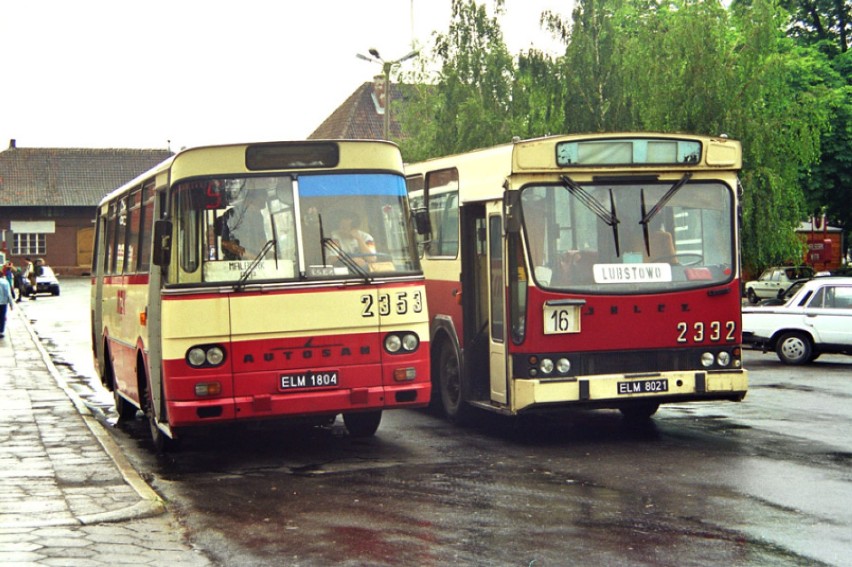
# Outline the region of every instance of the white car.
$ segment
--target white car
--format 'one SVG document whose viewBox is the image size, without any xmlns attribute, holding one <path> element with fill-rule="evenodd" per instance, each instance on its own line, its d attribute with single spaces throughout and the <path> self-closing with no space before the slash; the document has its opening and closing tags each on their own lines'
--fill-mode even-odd
<svg viewBox="0 0 852 567">
<path fill-rule="evenodd" d="M 787 288 L 795 281 L 801 279 L 806 279 L 814 277 L 814 270 L 808 266 L 779 266 L 768 268 L 763 271 L 757 279 L 745 283 L 744 292 L 749 301 L 753 304 L 757 304 L 760 300 L 773 298 L 777 297 L 779 292 Z"/>
<path fill-rule="evenodd" d="M 852 277 L 819 277 L 804 283 L 799 289 L 784 305 L 765 307 L 746 307 L 742 309 L 743 342 L 766 351 L 774 350 L 781 361 L 787 364 L 802 364 L 816 359 L 820 354 L 829 353 L 852 354 Z"/>
<path fill-rule="evenodd" d="M 24 287 L 22 291 L 24 296 L 32 296 L 43 293 L 48 293 L 54 296 L 60 295 L 60 284 L 53 270 L 49 266 L 41 265 L 40 273 L 37 277 L 35 289 L 31 284 L 28 276 L 29 272 L 24 272 Z M 32 269 L 38 269 L 37 266 Z"/>
</svg>

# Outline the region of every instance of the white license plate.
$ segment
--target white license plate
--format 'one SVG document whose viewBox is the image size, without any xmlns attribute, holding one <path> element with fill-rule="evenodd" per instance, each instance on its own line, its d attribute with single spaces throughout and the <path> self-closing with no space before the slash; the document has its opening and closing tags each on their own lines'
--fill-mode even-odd
<svg viewBox="0 0 852 567">
<path fill-rule="evenodd" d="M 301 389 L 324 388 L 337 387 L 339 384 L 339 372 L 335 370 L 327 371 L 310 371 L 295 373 L 284 374 L 280 376 L 280 389 L 285 390 Z"/>
<path fill-rule="evenodd" d="M 617 383 L 617 392 L 619 395 L 652 393 L 668 392 L 668 379 L 647 379 L 645 380 L 622 381 Z"/>
</svg>

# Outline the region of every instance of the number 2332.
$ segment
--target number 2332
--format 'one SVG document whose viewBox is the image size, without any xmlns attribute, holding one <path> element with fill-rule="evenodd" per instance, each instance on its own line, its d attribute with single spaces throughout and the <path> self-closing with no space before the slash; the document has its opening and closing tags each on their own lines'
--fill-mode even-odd
<svg viewBox="0 0 852 567">
<path fill-rule="evenodd" d="M 736 339 L 736 323 L 733 321 L 713 321 L 708 324 L 701 322 L 696 322 L 691 325 L 686 322 L 681 322 L 677 323 L 677 343 L 686 343 L 691 341 L 695 343 L 701 343 L 706 341 L 713 342 L 721 342 L 719 341 L 734 342 Z"/>
<path fill-rule="evenodd" d="M 404 315 L 410 312 L 419 313 L 423 312 L 423 297 L 421 291 L 407 292 L 409 291 L 400 291 L 402 292 L 386 293 L 379 294 L 377 301 L 375 296 L 366 294 L 361 296 L 360 301 L 362 305 L 361 317 L 374 317 L 377 311 L 380 316 L 388 316 L 392 314 Z"/>
</svg>

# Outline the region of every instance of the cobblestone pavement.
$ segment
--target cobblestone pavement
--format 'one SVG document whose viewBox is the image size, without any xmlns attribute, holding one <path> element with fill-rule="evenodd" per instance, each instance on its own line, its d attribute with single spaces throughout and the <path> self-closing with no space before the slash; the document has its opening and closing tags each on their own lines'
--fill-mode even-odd
<svg viewBox="0 0 852 567">
<path fill-rule="evenodd" d="M 186 542 L 183 529 L 161 500 L 132 467 L 114 442 L 73 391 L 66 385 L 19 309 L 9 312 L 4 339 L 0 337 L 0 565 L 5 567 L 47 565 L 51 566 L 140 565 L 167 564 L 173 567 L 213 565 L 210 561 Z"/>
</svg>

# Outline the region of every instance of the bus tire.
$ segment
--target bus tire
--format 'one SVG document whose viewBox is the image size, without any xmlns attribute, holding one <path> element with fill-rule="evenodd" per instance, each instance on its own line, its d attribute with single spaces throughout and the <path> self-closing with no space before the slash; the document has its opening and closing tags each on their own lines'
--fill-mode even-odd
<svg viewBox="0 0 852 567">
<path fill-rule="evenodd" d="M 351 437 L 360 438 L 370 437 L 374 435 L 379 427 L 382 415 L 382 410 L 363 412 L 351 413 L 344 413 L 343 418 L 344 424 Z"/>
<path fill-rule="evenodd" d="M 162 430 L 157 426 L 157 419 L 154 407 L 153 397 L 150 393 L 151 389 L 148 383 L 145 392 L 145 414 L 148 420 L 151 438 L 154 450 L 157 455 L 161 455 L 175 450 L 178 446 L 178 442 L 170 437 Z"/>
<path fill-rule="evenodd" d="M 112 391 L 114 401 L 114 405 L 118 418 L 118 422 L 130 421 L 136 417 L 136 407 L 124 398 L 119 395 L 119 390 L 107 343 L 105 341 L 104 346 L 104 354 L 103 371 L 101 381 L 104 386 Z"/>
<path fill-rule="evenodd" d="M 632 422 L 641 422 L 649 420 L 659 409 L 659 403 L 651 402 L 647 402 L 620 408 L 618 408 L 625 420 Z"/>
<path fill-rule="evenodd" d="M 443 341 L 440 348 L 437 370 L 438 388 L 440 394 L 441 404 L 445 415 L 450 422 L 458 424 L 468 423 L 472 409 L 464 399 L 462 378 L 458 356 L 450 341 Z"/>
<path fill-rule="evenodd" d="M 113 387 L 112 391 L 114 400 L 115 410 L 117 414 L 119 423 L 134 420 L 138 409 L 134 405 L 119 394 L 119 390 L 117 384 L 113 380 Z"/>
</svg>

